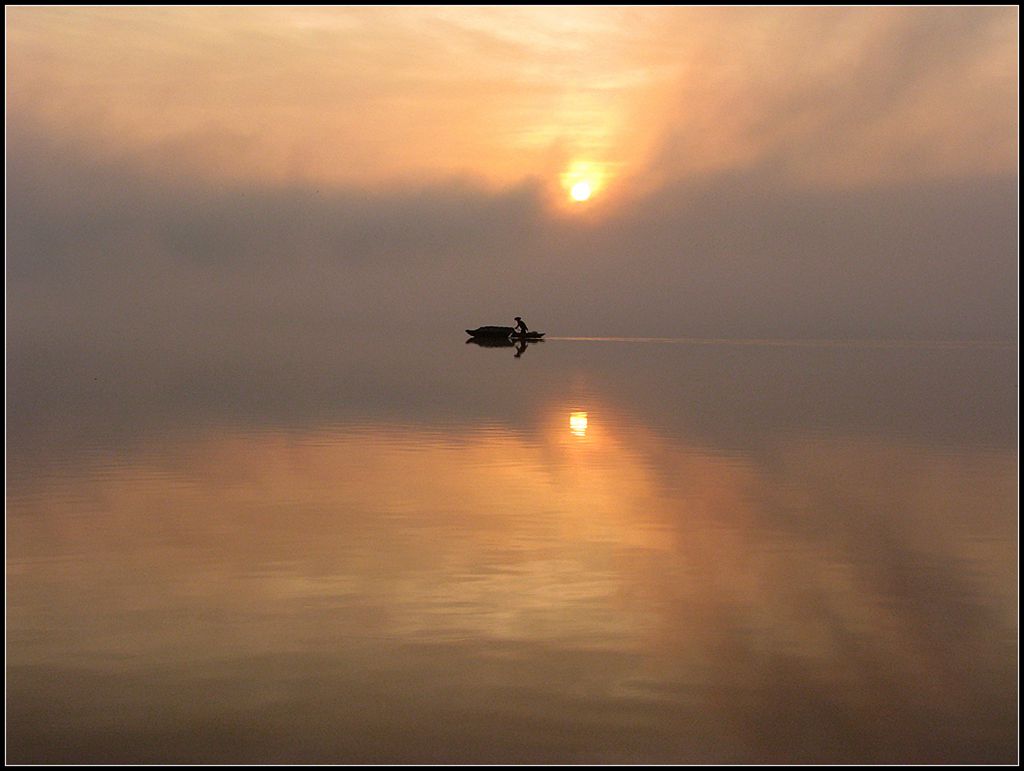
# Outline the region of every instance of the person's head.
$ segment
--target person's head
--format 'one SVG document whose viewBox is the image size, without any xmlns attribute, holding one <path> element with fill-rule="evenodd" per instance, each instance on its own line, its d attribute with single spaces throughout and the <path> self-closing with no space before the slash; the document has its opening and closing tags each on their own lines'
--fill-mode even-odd
<svg viewBox="0 0 1024 771">
<path fill-rule="evenodd" d="M 522 320 L 521 317 L 517 317 L 519 316 L 515 317 L 514 318 L 515 321 L 520 321 Z"/>
</svg>

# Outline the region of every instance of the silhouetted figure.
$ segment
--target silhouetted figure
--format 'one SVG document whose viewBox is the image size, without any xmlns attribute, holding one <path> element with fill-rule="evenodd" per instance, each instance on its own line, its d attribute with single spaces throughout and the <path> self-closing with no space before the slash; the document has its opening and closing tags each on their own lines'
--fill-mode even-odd
<svg viewBox="0 0 1024 771">
<path fill-rule="evenodd" d="M 516 330 L 517 334 L 524 335 L 529 331 L 527 326 L 520 317 L 515 317 L 516 324 L 514 328 Z"/>
</svg>

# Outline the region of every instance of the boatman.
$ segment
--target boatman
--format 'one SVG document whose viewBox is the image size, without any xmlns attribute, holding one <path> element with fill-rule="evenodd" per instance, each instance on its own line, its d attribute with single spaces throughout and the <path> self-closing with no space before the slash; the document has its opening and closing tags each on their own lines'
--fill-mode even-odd
<svg viewBox="0 0 1024 771">
<path fill-rule="evenodd" d="M 515 317 L 516 324 L 514 328 L 519 335 L 525 335 L 528 331 L 527 327 L 520 317 Z"/>
</svg>

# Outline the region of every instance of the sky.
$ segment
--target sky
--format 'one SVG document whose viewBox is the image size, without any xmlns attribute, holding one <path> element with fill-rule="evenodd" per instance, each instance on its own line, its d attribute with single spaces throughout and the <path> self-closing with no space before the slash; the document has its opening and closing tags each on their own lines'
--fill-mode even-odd
<svg viewBox="0 0 1024 771">
<path fill-rule="evenodd" d="M 511 321 L 515 314 L 548 334 L 1015 340 L 1017 324 L 1018 11 L 1009 7 L 707 8 L 703 7 L 157 7 L 18 7 L 6 9 L 8 336 L 15 344 L 114 345 L 125 326 L 145 335 L 311 328 L 444 331 Z"/>
</svg>

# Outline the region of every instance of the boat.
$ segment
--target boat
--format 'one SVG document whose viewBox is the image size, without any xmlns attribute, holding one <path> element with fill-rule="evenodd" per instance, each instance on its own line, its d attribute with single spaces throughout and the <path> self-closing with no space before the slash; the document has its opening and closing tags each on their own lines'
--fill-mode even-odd
<svg viewBox="0 0 1024 771">
<path fill-rule="evenodd" d="M 540 340 L 546 333 L 531 331 L 524 334 L 516 332 L 515 327 L 497 326 L 482 326 L 475 329 L 469 329 L 465 330 L 472 338 L 481 339 L 492 339 L 497 340 L 501 339 L 512 340 Z"/>
</svg>

